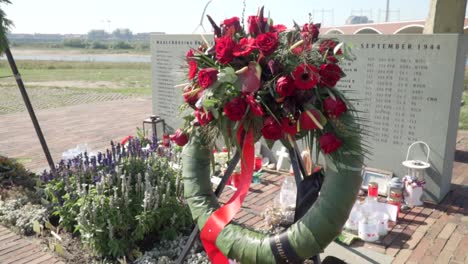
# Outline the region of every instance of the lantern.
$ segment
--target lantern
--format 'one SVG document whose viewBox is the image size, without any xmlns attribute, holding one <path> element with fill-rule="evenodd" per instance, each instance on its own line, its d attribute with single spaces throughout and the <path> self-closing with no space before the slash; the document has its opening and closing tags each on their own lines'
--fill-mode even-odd
<svg viewBox="0 0 468 264">
<path fill-rule="evenodd" d="M 152 126 L 152 134 L 154 138 L 154 139 L 158 139 L 158 130 L 161 132 L 160 135 L 162 135 L 166 133 L 166 125 L 164 119 L 162 119 L 158 116 L 154 115 L 151 115 L 151 116 L 143 121 L 143 135 L 144 137 L 146 132 L 145 129 L 145 124 L 151 124 Z M 162 130 L 160 129 L 158 129 L 158 124 L 162 124 Z"/>
<path fill-rule="evenodd" d="M 423 204 L 423 203 L 420 199 L 423 193 L 423 188 L 425 181 L 426 169 L 430 167 L 430 164 L 428 163 L 430 151 L 429 145 L 422 141 L 418 141 L 411 144 L 408 149 L 407 153 L 406 160 L 401 163 L 407 168 L 407 174 L 404 178 L 405 192 L 405 201 L 408 206 L 419 206 Z M 411 148 L 417 144 L 421 144 L 425 146 L 427 152 L 425 161 L 419 160 L 410 160 L 409 157 Z"/>
</svg>

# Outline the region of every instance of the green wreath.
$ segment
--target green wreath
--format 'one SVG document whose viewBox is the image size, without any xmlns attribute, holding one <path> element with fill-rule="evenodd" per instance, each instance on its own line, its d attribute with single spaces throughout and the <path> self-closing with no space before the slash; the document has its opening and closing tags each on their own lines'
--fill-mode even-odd
<svg viewBox="0 0 468 264">
<path fill-rule="evenodd" d="M 322 252 L 333 239 L 340 233 L 354 203 L 361 184 L 362 155 L 358 153 L 343 153 L 340 162 L 334 162 L 328 156 L 324 183 L 321 190 L 319 198 L 303 217 L 284 231 L 294 251 L 300 259 L 305 259 Z M 184 184 L 184 195 L 193 216 L 201 230 L 204 226 L 207 219 L 219 206 L 217 199 L 212 190 L 210 179 L 210 156 L 211 150 L 204 138 L 197 133 L 184 148 L 182 159 Z M 241 227 L 233 223 L 231 223 L 225 227 L 216 240 L 216 244 L 223 254 L 242 263 L 277 263 L 272 252 L 271 242 L 277 235 L 270 236 Z M 288 259 L 293 256 L 284 256 Z M 290 260 L 289 264 L 295 262 Z"/>
<path fill-rule="evenodd" d="M 257 15 L 248 17 L 248 30 L 243 29 L 237 17 L 224 20 L 220 27 L 209 17 L 214 29 L 215 44 L 212 48 L 207 44 L 187 52 L 188 73 L 186 82 L 177 87 L 182 88 L 185 103 L 181 110 L 193 109 L 184 118 L 185 124 L 183 129 L 178 129 L 171 139 L 180 146 L 187 144 L 184 149 L 182 159 L 185 195 L 193 216 L 200 228 L 202 241 L 210 260 L 218 264 L 227 262 L 226 256 L 244 263 L 271 263 L 282 262 L 295 263 L 321 252 L 339 233 L 346 220 L 357 195 L 361 182 L 361 170 L 364 155 L 366 151 L 361 142 L 362 127 L 350 100 L 346 98 L 344 93 L 335 88 L 338 81 L 345 76 L 339 65 L 340 61 L 352 58 L 349 48 L 335 39 L 318 39 L 320 25 L 309 22 L 301 27 L 295 23 L 294 28 L 288 31 L 284 25 L 275 25 L 271 19 L 263 17 L 263 7 Z M 248 189 L 253 168 L 253 143 L 261 136 L 269 143 L 280 141 L 289 149 L 294 148 L 296 140 L 303 140 L 310 150 L 316 149 L 316 159 L 320 151 L 324 154 L 326 162 L 325 178 L 319 198 L 303 217 L 282 233 L 271 236 L 243 228 L 230 222 L 239 209 Z M 214 143 L 222 135 L 227 148 L 235 147 L 241 155 L 241 187 L 226 204 L 220 207 L 212 190 L 210 179 L 210 158 Z"/>
</svg>

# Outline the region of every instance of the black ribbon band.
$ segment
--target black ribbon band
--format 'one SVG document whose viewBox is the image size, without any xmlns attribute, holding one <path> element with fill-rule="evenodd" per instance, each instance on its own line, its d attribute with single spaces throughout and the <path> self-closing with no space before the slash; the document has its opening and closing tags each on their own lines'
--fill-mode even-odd
<svg viewBox="0 0 468 264">
<path fill-rule="evenodd" d="M 299 264 L 303 262 L 303 261 L 297 254 L 292 247 L 287 236 L 287 232 L 282 232 L 284 233 L 274 235 L 270 237 L 269 242 L 270 240 L 270 247 L 277 263 L 282 264 L 290 263 L 295 264 Z"/>
</svg>

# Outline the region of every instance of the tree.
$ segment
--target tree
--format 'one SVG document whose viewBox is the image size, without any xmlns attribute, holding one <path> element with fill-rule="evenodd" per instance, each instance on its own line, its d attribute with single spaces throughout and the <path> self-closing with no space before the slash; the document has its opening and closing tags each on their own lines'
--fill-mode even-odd
<svg viewBox="0 0 468 264">
<path fill-rule="evenodd" d="M 1 5 L 0 7 L 0 55 L 3 54 L 8 47 L 8 40 L 6 36 L 6 34 L 13 25 L 12 21 L 6 18 L 5 12 L 1 9 Z M 10 4 L 12 3 L 8 0 L 0 0 L 0 4 Z"/>
<path fill-rule="evenodd" d="M 90 30 L 87 35 L 88 40 L 105 40 L 109 38 L 109 34 L 103 30 Z"/>
<path fill-rule="evenodd" d="M 113 37 L 120 40 L 127 40 L 127 41 L 131 40 L 133 36 L 132 31 L 126 28 L 121 28 L 119 29 L 115 29 L 112 33 Z"/>
</svg>

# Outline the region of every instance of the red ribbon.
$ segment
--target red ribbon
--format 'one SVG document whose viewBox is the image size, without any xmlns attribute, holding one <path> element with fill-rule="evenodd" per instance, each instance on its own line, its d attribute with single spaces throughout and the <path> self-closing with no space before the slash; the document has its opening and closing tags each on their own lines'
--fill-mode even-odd
<svg viewBox="0 0 468 264">
<path fill-rule="evenodd" d="M 213 213 L 208 219 L 200 234 L 202 243 L 211 262 L 217 264 L 223 264 L 228 263 L 228 258 L 216 247 L 216 239 L 222 230 L 234 217 L 240 209 L 249 189 L 252 178 L 254 166 L 254 138 L 252 128 L 246 132 L 242 148 L 241 165 L 241 173 L 237 190 L 228 202 Z M 244 130 L 242 126 L 237 133 L 237 138 L 238 142 L 241 142 L 241 136 Z"/>
</svg>

